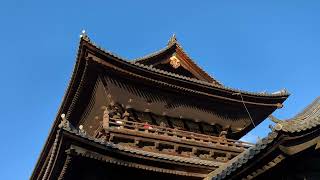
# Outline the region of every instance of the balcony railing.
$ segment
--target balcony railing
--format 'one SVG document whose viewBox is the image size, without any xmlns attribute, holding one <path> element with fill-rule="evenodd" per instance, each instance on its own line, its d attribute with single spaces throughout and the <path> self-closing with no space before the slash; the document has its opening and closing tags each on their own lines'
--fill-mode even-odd
<svg viewBox="0 0 320 180">
<path fill-rule="evenodd" d="M 246 149 L 252 146 L 253 144 L 236 140 L 228 139 L 223 137 L 219 137 L 202 134 L 193 132 L 170 128 L 142 123 L 136 122 L 120 119 L 110 118 L 109 121 L 109 130 L 112 131 L 118 131 L 125 130 L 132 133 L 140 132 L 157 135 L 159 138 L 162 137 L 171 137 L 185 140 L 189 140 L 191 142 L 207 143 L 209 145 L 216 144 L 228 146 L 238 148 L 242 148 Z"/>
<path fill-rule="evenodd" d="M 212 136 L 203 134 L 166 127 L 137 122 L 119 118 L 115 118 L 107 117 L 96 131 L 96 137 L 100 138 L 104 132 L 108 142 L 117 143 L 135 148 L 141 148 L 145 150 L 159 153 L 163 153 L 187 157 L 196 157 L 201 159 L 218 161 L 222 162 L 226 162 L 253 145 L 253 144 L 221 137 Z"/>
</svg>

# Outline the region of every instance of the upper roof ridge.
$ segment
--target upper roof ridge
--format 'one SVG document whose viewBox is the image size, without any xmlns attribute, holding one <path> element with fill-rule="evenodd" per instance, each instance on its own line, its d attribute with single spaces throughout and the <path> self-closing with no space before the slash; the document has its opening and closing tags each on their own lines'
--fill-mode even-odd
<svg viewBox="0 0 320 180">
<path fill-rule="evenodd" d="M 81 40 L 85 41 L 90 44 L 94 46 L 96 48 L 116 58 L 134 65 L 150 70 L 156 71 L 159 73 L 168 75 L 181 78 L 181 79 L 185 79 L 194 82 L 209 86 L 231 91 L 235 92 L 239 92 L 246 95 L 267 96 L 279 97 L 280 96 L 289 96 L 290 94 L 286 91 L 281 92 L 283 93 L 267 93 L 251 92 L 244 90 L 242 90 L 221 85 L 222 84 L 221 83 L 214 79 L 216 82 L 220 83 L 220 85 L 219 85 L 205 81 L 192 78 L 184 76 L 179 74 L 172 73 L 166 72 L 168 71 L 158 69 L 152 66 L 146 66 L 139 62 L 139 60 L 143 60 L 148 58 L 149 56 L 151 57 L 161 53 L 165 51 L 175 45 L 179 47 L 182 51 L 183 49 L 179 43 L 177 42 L 174 44 L 169 45 L 162 49 L 145 57 L 138 60 L 138 59 L 131 61 L 116 54 L 100 46 L 91 40 L 89 38 L 87 34 L 86 34 L 85 38 L 86 37 L 85 39 L 84 36 L 80 36 Z M 192 59 L 189 60 L 194 63 Z M 182 52 L 186 54 L 187 55 L 185 51 Z"/>
</svg>

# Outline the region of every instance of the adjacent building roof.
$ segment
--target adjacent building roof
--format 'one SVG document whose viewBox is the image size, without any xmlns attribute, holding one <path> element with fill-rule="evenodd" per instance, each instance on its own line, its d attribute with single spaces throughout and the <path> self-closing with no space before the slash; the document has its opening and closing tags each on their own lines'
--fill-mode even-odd
<svg viewBox="0 0 320 180">
<path fill-rule="evenodd" d="M 282 121 L 272 116 L 270 118 L 280 126 L 282 126 L 282 131 L 291 133 L 304 131 L 315 127 L 319 126 L 320 122 L 320 98 L 319 96 L 316 100 L 303 110 L 303 111 L 292 118 L 285 120 Z"/>
<path fill-rule="evenodd" d="M 307 134 L 311 129 L 320 129 L 320 97 L 318 97 L 307 107 L 303 111 L 292 118 L 287 120 L 282 121 L 273 117 L 270 118 L 277 123 L 268 136 L 259 141 L 256 145 L 248 149 L 224 165 L 215 170 L 208 175 L 205 179 L 208 180 L 215 180 L 230 179 L 231 176 L 236 174 L 237 170 L 254 162 L 249 160 L 251 160 L 256 158 L 266 153 L 265 149 L 271 149 L 271 147 L 279 146 L 285 142 L 284 138 L 279 139 L 281 135 L 288 136 L 292 137 L 290 139 L 295 136 L 300 138 L 303 134 Z M 283 156 L 279 156 L 274 162 L 270 163 L 263 168 L 266 170 L 274 166 L 278 163 L 283 160 Z M 296 153 L 303 150 L 307 148 L 307 146 L 294 151 L 289 152 L 283 149 L 282 150 L 290 154 Z M 248 179 L 254 178 L 249 175 Z M 305 142 L 300 142 L 301 145 Z M 271 150 L 274 151 L 275 147 Z"/>
</svg>

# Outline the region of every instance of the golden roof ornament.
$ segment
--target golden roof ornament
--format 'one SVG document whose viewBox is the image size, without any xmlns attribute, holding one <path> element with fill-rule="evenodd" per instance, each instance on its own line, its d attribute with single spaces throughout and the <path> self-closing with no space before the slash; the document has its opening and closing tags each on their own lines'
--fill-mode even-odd
<svg viewBox="0 0 320 180">
<path fill-rule="evenodd" d="M 170 64 L 173 68 L 178 69 L 176 68 L 180 67 L 181 63 L 179 58 L 178 60 L 178 58 L 174 53 L 174 55 L 170 57 Z"/>
</svg>

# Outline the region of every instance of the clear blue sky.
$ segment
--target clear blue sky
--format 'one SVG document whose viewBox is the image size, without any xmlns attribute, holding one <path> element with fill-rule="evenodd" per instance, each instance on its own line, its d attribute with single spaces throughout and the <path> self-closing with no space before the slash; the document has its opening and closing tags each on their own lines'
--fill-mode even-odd
<svg viewBox="0 0 320 180">
<path fill-rule="evenodd" d="M 274 114 L 281 118 L 287 118 L 294 115 L 320 94 L 319 72 L 320 62 L 320 1 L 249 1 L 192 1 L 180 1 L 176 2 L 160 0 L 156 3 L 149 1 L 53 1 L 49 2 L 41 1 L 19 1 L 11 0 L 0 3 L 0 40 L 1 64 L 0 79 L 1 83 L 0 94 L 2 103 L 0 105 L 1 118 L 0 179 L 28 179 L 31 173 L 48 134 L 68 83 L 75 60 L 80 31 L 86 29 L 92 40 L 107 49 L 126 58 L 133 58 L 141 56 L 164 47 L 171 35 L 175 32 L 179 40 L 189 55 L 195 59 L 200 66 L 227 86 L 252 91 L 275 91 L 286 87 L 292 94 L 286 102 L 285 107 Z M 266 127 L 271 121 L 267 120 L 247 136 L 248 140 L 254 141 L 257 136 L 263 137 L 270 130 Z"/>
</svg>

